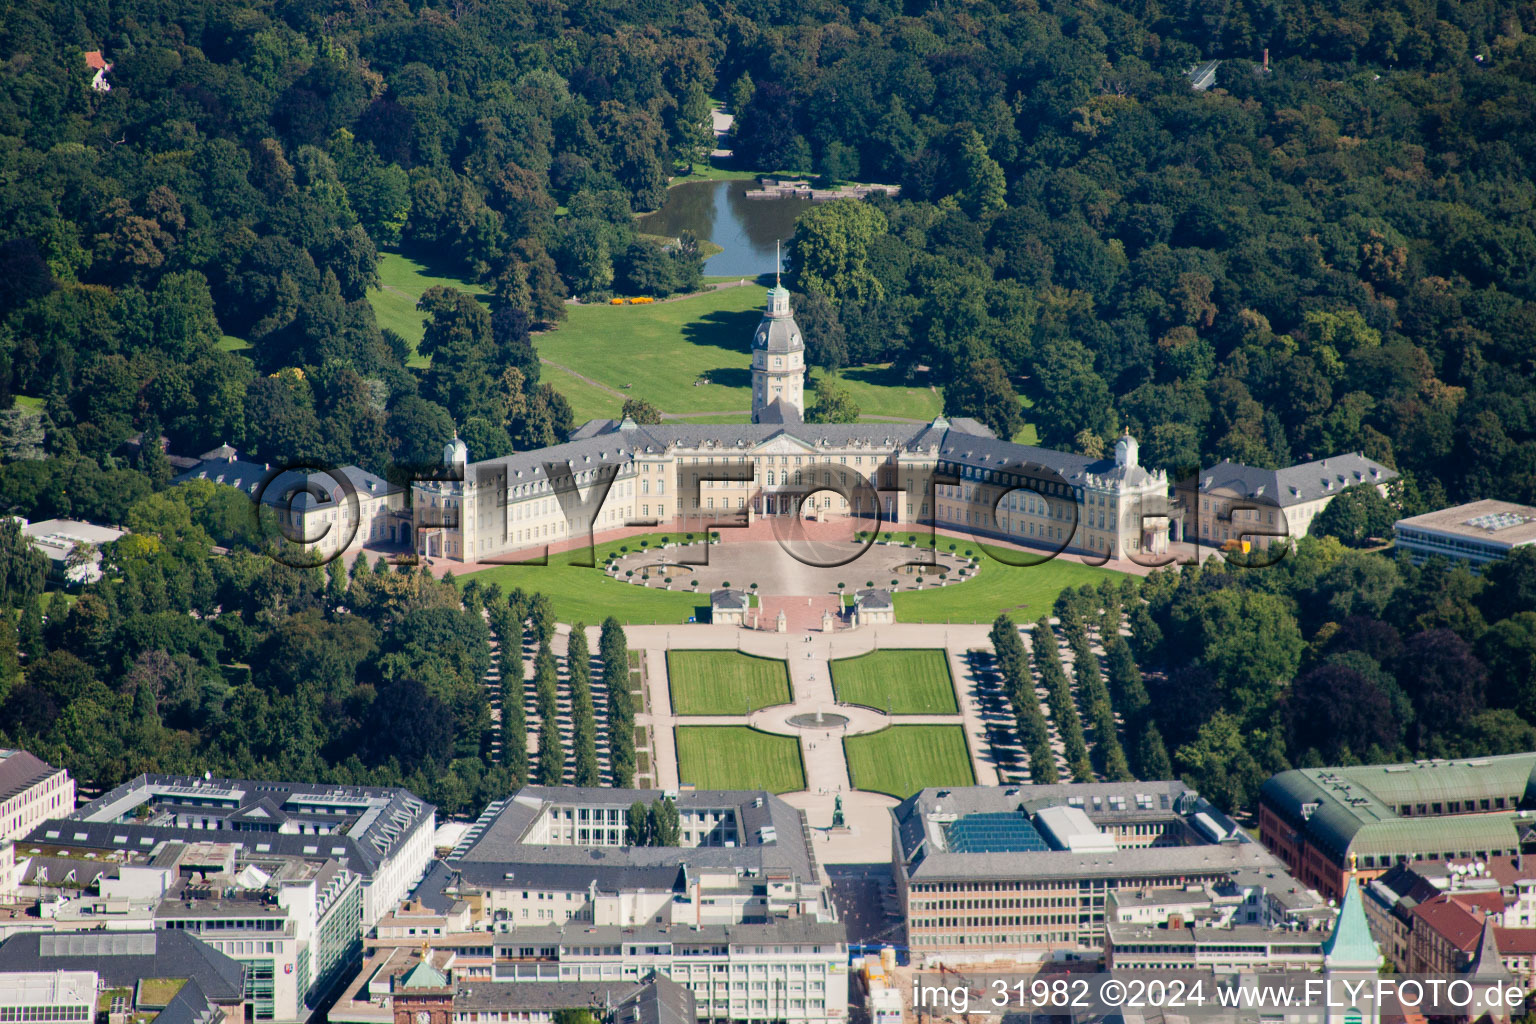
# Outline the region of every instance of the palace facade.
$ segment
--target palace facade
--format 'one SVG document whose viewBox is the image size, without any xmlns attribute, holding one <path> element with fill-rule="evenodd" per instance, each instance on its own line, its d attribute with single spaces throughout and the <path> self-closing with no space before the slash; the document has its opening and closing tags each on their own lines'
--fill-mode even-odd
<svg viewBox="0 0 1536 1024">
<path fill-rule="evenodd" d="M 1066 551 L 1114 560 L 1166 552 L 1169 533 L 1169 489 L 1166 474 L 1140 466 L 1136 440 L 1128 434 L 1117 440 L 1112 458 L 1095 458 L 1000 440 L 976 420 L 937 418 L 930 423 L 811 424 L 803 421 L 804 346 L 784 289 L 775 286 L 753 341 L 753 423 L 747 424 L 588 422 L 564 444 L 475 463 L 458 437 L 445 446 L 443 479 L 413 483 L 412 506 L 418 554 L 455 561 L 511 560 L 627 526 L 691 529 L 747 524 L 761 516 L 850 517 L 864 530 L 924 525 L 1008 540 L 1051 553 Z"/>
</svg>

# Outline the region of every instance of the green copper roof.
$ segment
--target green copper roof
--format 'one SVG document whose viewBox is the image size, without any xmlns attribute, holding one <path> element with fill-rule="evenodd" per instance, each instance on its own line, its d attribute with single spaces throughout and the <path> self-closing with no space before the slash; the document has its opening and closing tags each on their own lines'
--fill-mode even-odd
<svg viewBox="0 0 1536 1024">
<path fill-rule="evenodd" d="M 1263 799 L 1283 817 L 1302 826 L 1309 838 L 1343 862 L 1348 855 L 1459 854 L 1504 852 L 1517 845 L 1510 813 L 1536 796 L 1536 753 L 1453 761 L 1426 761 L 1409 764 L 1292 770 L 1278 774 L 1263 785 Z"/>
<path fill-rule="evenodd" d="M 1322 946 L 1325 968 L 1377 970 L 1381 963 L 1381 954 L 1370 932 L 1358 883 L 1351 876 L 1334 930 Z"/>
<path fill-rule="evenodd" d="M 406 989 L 443 988 L 448 986 L 448 982 L 444 975 L 430 965 L 427 961 L 423 960 L 408 972 L 402 980 L 402 987 Z"/>
</svg>

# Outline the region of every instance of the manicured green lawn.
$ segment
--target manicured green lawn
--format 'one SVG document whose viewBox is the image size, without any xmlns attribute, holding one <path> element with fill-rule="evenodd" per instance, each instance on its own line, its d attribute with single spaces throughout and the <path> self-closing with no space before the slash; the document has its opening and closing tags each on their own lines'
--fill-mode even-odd
<svg viewBox="0 0 1536 1024">
<path fill-rule="evenodd" d="M 844 745 L 853 788 L 885 793 L 903 799 L 926 787 L 972 785 L 975 781 L 963 727 L 958 725 L 891 726 L 878 732 L 845 738 Z"/>
<path fill-rule="evenodd" d="M 665 412 L 741 411 L 750 409 L 750 341 L 766 299 L 765 289 L 752 285 L 707 291 L 684 299 L 637 306 L 571 305 L 566 322 L 534 339 L 540 357 L 650 403 Z M 711 382 L 697 386 L 693 382 L 705 379 Z"/>
<path fill-rule="evenodd" d="M 615 416 L 624 400 L 575 378 L 560 366 L 631 396 L 649 401 L 665 413 L 738 413 L 750 409 L 750 340 L 766 300 L 765 287 L 750 283 L 745 286 L 719 288 L 677 300 L 637 306 L 597 304 L 569 306 L 567 321 L 535 338 L 540 357 L 547 361 L 543 373 L 572 403 L 576 420 Z M 930 421 L 943 409 L 941 393 L 894 378 L 885 364 L 846 368 L 838 373 L 864 416 Z M 808 382 L 806 400 L 811 402 L 815 385 Z"/>
<path fill-rule="evenodd" d="M 580 424 L 592 419 L 613 419 L 618 417 L 622 409 L 623 399 L 587 382 L 559 367 L 546 363 L 540 367 L 540 382 L 551 384 L 571 404 L 574 423 Z"/>
<path fill-rule="evenodd" d="M 1087 566 L 1066 557 L 1054 558 L 1036 565 L 1018 566 L 999 561 L 999 557 L 1016 560 L 1041 557 L 1044 551 L 1020 551 L 939 534 L 937 540 L 939 551 L 947 551 L 952 543 L 957 554 L 967 550 L 997 553 L 998 557 L 982 557 L 976 577 L 955 584 L 918 591 L 898 590 L 893 596 L 897 622 L 991 622 L 1001 612 L 1008 612 L 1018 621 L 1031 621 L 1049 612 L 1062 589 L 1100 582 L 1107 575 L 1117 578 L 1123 574 L 1110 569 Z M 926 533 L 893 533 L 892 541 L 914 541 L 926 547 L 933 535 Z M 877 585 L 887 585 L 889 580 L 876 580 Z"/>
<path fill-rule="evenodd" d="M 677 715 L 745 715 L 761 708 L 788 703 L 792 700 L 787 665 L 783 660 L 754 656 L 731 650 L 670 650 L 667 654 L 668 672 L 673 713 Z"/>
<path fill-rule="evenodd" d="M 942 394 L 925 386 L 909 384 L 891 371 L 889 364 L 872 364 L 841 369 L 835 376 L 848 391 L 862 417 L 875 416 L 930 421 L 942 411 L 943 401 Z M 823 371 L 813 369 L 807 382 L 806 401 L 810 403 Z"/>
<path fill-rule="evenodd" d="M 625 547 L 634 552 L 644 539 L 654 546 L 663 536 L 682 541 L 681 534 L 655 534 L 602 543 L 595 546 L 596 569 L 571 564 L 582 552 L 551 553 L 548 566 L 524 564 L 502 565 L 455 577 L 460 583 L 473 577 L 483 586 L 498 582 L 505 591 L 517 586 L 527 592 L 542 592 L 551 599 L 557 621 L 599 623 L 611 614 L 624 624 L 661 623 L 682 623 L 695 614 L 707 615 L 708 595 L 623 583 L 607 578 L 601 568 L 607 553 Z"/>
<path fill-rule="evenodd" d="M 378 268 L 381 287 L 369 291 L 368 296 L 380 327 L 393 330 L 407 340 L 413 348 L 422 340 L 424 315 L 415 308 L 422 293 L 435 285 L 446 285 L 476 296 L 488 295 L 483 286 L 449 274 L 397 253 L 385 253 L 380 256 Z M 414 354 L 408 364 L 412 366 L 426 366 L 430 360 Z"/>
<path fill-rule="evenodd" d="M 794 737 L 774 735 L 743 726 L 680 726 L 675 729 L 679 780 L 702 789 L 763 789 L 775 793 L 795 792 L 807 788 L 798 740 Z"/>
<path fill-rule="evenodd" d="M 942 648 L 877 650 L 858 657 L 832 660 L 831 669 L 834 692 L 838 701 L 868 706 L 896 715 L 913 714 L 958 714 L 958 709 L 946 653 Z"/>
</svg>

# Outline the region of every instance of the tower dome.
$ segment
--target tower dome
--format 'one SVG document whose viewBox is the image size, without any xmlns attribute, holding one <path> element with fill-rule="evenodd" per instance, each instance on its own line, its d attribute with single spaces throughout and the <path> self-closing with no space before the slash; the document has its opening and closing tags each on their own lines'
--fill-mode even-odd
<svg viewBox="0 0 1536 1024">
<path fill-rule="evenodd" d="M 754 349 L 774 353 L 803 352 L 803 342 L 799 328 L 793 318 L 788 290 L 777 283 L 768 293 L 768 300 L 763 317 L 754 335 L 753 344 Z"/>
<path fill-rule="evenodd" d="M 456 433 L 453 437 L 444 447 L 443 461 L 445 466 L 461 468 L 467 464 L 468 458 L 467 447 Z"/>
<path fill-rule="evenodd" d="M 1115 460 L 1117 467 L 1132 468 L 1139 466 L 1138 442 L 1129 432 L 1127 427 L 1124 434 L 1115 443 Z"/>
</svg>

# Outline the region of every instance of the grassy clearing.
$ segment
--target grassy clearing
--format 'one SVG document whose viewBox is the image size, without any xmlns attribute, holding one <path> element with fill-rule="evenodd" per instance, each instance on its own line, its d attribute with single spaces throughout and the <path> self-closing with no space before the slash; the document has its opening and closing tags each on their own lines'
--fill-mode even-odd
<svg viewBox="0 0 1536 1024">
<path fill-rule="evenodd" d="M 738 413 L 751 407 L 749 342 L 765 301 L 764 289 L 755 284 L 714 289 L 677 300 L 637 306 L 581 305 L 569 307 L 567 321 L 535 340 L 541 357 L 609 387 L 646 400 L 668 414 Z M 865 416 L 930 421 L 943 409 L 941 393 L 894 378 L 887 364 L 846 368 L 837 374 Z M 572 403 L 577 420 L 616 415 L 624 400 L 547 365 L 548 378 Z M 731 284 L 741 278 L 722 278 L 718 283 Z M 815 372 L 806 399 L 814 389 Z"/>
<path fill-rule="evenodd" d="M 217 346 L 220 350 L 237 353 L 243 353 L 252 348 L 249 341 L 235 336 L 223 334 Z"/>
<path fill-rule="evenodd" d="M 482 298 L 488 295 L 484 287 L 397 253 L 383 253 L 379 261 L 380 287 L 369 291 L 368 297 L 380 327 L 392 329 L 410 343 L 413 354 L 407 365 L 426 366 L 430 360 L 414 353 L 423 336 L 424 315 L 415 308 L 421 294 L 433 286 L 445 285 Z"/>
<path fill-rule="evenodd" d="M 834 376 L 848 391 L 863 417 L 875 416 L 930 421 L 942 411 L 943 402 L 942 393 L 922 385 L 909 384 L 891 371 L 890 363 L 842 368 Z M 813 400 L 814 390 L 824 371 L 813 370 L 807 383 L 807 403 Z"/>
<path fill-rule="evenodd" d="M 1044 557 L 1045 551 L 1023 551 L 940 534 L 912 532 L 890 533 L 891 542 L 927 547 L 936 542 L 940 551 L 983 552 L 977 575 L 952 585 L 916 591 L 900 590 L 893 594 L 897 621 L 918 622 L 990 622 L 1001 612 L 1007 612 L 1019 621 L 1031 621 L 1050 611 L 1062 589 L 1098 583 L 1108 576 L 1117 578 L 1123 574 L 1111 569 L 1088 566 L 1067 557 L 1054 558 L 1036 565 L 1017 566 L 1002 561 Z"/>
<path fill-rule="evenodd" d="M 838 701 L 868 706 L 894 715 L 917 714 L 959 714 L 946 652 L 942 649 L 923 649 L 890 649 L 874 651 L 858 657 L 833 660 L 831 666 L 833 688 Z"/>
<path fill-rule="evenodd" d="M 667 654 L 668 673 L 673 713 L 677 715 L 745 715 L 762 708 L 791 702 L 791 694 L 787 664 L 782 660 L 754 656 L 731 650 L 669 650 Z"/>
<path fill-rule="evenodd" d="M 560 367 L 545 363 L 540 366 L 540 381 L 551 384 L 570 403 L 573 413 L 573 421 L 579 424 L 591 419 L 604 419 L 617 418 L 622 410 L 623 399 L 574 375 Z"/>
<path fill-rule="evenodd" d="M 763 289 L 749 286 L 714 289 L 683 299 L 638 306 L 580 305 L 569 307 L 567 321 L 535 339 L 540 356 L 633 397 L 644 399 L 666 412 L 723 412 L 751 409 L 749 344 L 765 299 Z M 694 386 L 697 379 L 711 382 Z"/>
<path fill-rule="evenodd" d="M 611 614 L 624 624 L 659 623 L 684 623 L 691 615 L 707 615 L 708 596 L 623 583 L 607 578 L 602 569 L 571 564 L 585 555 L 585 550 L 551 554 L 546 565 L 523 564 L 503 565 L 456 577 L 459 583 L 474 578 L 483 586 L 496 582 L 506 591 L 517 586 L 528 592 L 542 592 L 551 599 L 557 621 L 599 623 Z M 595 565 L 602 566 L 608 553 L 624 548 L 635 551 L 643 540 L 654 546 L 664 537 L 681 541 L 684 535 L 656 533 L 594 545 Z"/>
<path fill-rule="evenodd" d="M 686 726 L 675 728 L 679 780 L 702 789 L 763 789 L 775 793 L 796 792 L 806 787 L 798 740 L 793 737 L 770 734 L 743 726 Z"/>
<path fill-rule="evenodd" d="M 914 725 L 889 727 L 879 732 L 845 738 L 844 744 L 852 785 L 857 789 L 885 793 L 902 800 L 925 787 L 973 785 L 975 781 L 963 727 L 956 725 Z"/>
</svg>

